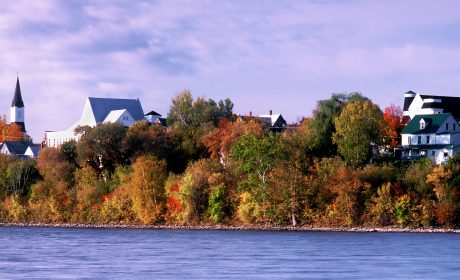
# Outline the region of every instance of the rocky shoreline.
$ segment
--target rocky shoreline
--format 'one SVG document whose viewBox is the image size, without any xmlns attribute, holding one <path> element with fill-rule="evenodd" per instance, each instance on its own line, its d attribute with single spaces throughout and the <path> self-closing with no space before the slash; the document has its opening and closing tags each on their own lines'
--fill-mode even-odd
<svg viewBox="0 0 460 280">
<path fill-rule="evenodd" d="M 71 223 L 19 223 L 1 222 L 0 227 L 38 227 L 61 228 L 72 228 L 105 229 L 147 229 L 170 230 L 215 230 L 238 231 L 283 231 L 328 232 L 371 232 L 394 233 L 460 233 L 460 229 L 444 228 L 412 228 L 390 227 L 325 227 L 303 226 L 285 226 L 263 225 L 148 225 L 126 224 L 93 224 Z"/>
</svg>

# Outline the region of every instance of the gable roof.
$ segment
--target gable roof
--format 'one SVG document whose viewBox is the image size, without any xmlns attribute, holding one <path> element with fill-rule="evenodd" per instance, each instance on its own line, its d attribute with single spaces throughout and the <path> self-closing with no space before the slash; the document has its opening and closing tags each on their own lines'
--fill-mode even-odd
<svg viewBox="0 0 460 280">
<path fill-rule="evenodd" d="M 16 88 L 15 91 L 14 98 L 13 98 L 11 107 L 16 107 L 20 108 L 24 107 L 24 104 L 22 98 L 19 81 L 19 78 L 17 78 Z"/>
<path fill-rule="evenodd" d="M 114 123 L 117 122 L 124 113 L 128 111 L 125 109 L 121 109 L 123 110 L 114 110 L 110 112 L 104 120 L 103 122 L 106 123 L 106 122 L 110 122 Z M 128 113 L 129 115 L 129 112 Z"/>
<path fill-rule="evenodd" d="M 440 127 L 448 118 L 452 114 L 448 113 L 444 113 L 442 114 L 415 115 L 414 117 L 409 123 L 402 131 L 401 134 L 408 134 L 429 133 L 435 133 Z M 424 129 L 420 129 L 420 121 L 423 119 L 428 123 Z"/>
<path fill-rule="evenodd" d="M 124 99 L 106 98 L 102 98 L 88 97 L 89 102 L 95 119 L 96 123 L 100 123 L 104 121 L 109 114 L 113 111 L 121 110 L 126 109 L 130 114 L 136 121 L 140 120 L 144 118 L 144 113 L 141 105 L 139 99 Z"/>
<path fill-rule="evenodd" d="M 150 116 L 148 115 L 157 116 L 162 116 L 162 115 L 152 110 L 153 111 L 148 112 L 150 113 L 145 114 L 145 116 Z"/>
<path fill-rule="evenodd" d="M 29 146 L 33 146 L 33 144 L 32 142 L 24 141 L 6 141 L 2 144 L 5 145 L 9 152 L 13 155 L 24 155 L 24 154 Z"/>
</svg>

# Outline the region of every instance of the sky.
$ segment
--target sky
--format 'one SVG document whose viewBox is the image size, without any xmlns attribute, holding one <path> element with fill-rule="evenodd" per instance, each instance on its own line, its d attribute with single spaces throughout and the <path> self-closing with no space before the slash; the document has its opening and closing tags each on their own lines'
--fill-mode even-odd
<svg viewBox="0 0 460 280">
<path fill-rule="evenodd" d="M 229 98 L 235 103 L 234 112 L 240 114 L 266 114 L 270 109 L 283 115 L 288 122 L 295 122 L 305 116 L 310 116 L 318 100 L 330 98 L 332 93 L 361 92 L 383 108 L 391 104 L 402 106 L 404 92 L 409 91 L 438 95 L 460 96 L 460 1 L 388 0 L 330 0 L 251 0 L 157 0 L 147 1 L 123 0 L 75 1 L 42 0 L 38 1 L 18 0 L 0 0 L 0 113 L 8 116 L 18 74 L 20 79 L 22 95 L 25 104 L 26 128 L 36 143 L 44 139 L 44 132 L 66 129 L 79 119 L 87 97 L 140 98 L 145 113 L 153 110 L 167 116 L 172 97 L 187 88 L 193 96 L 217 100 Z"/>
</svg>

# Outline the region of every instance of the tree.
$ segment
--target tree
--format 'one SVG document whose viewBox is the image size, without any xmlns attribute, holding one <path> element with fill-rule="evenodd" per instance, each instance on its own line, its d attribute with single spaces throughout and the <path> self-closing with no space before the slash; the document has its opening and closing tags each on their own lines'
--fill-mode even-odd
<svg viewBox="0 0 460 280">
<path fill-rule="evenodd" d="M 193 98 L 189 90 L 185 90 L 173 97 L 168 116 L 168 123 L 171 124 L 178 122 L 185 126 L 190 124 L 192 119 L 193 109 Z"/>
<path fill-rule="evenodd" d="M 160 161 L 152 156 L 140 156 L 133 165 L 133 173 L 129 184 L 132 192 L 133 208 L 139 220 L 145 224 L 150 224 L 158 222 L 162 217 L 165 206 L 165 192 L 164 185 L 167 178 L 166 163 L 165 161 Z"/>
<path fill-rule="evenodd" d="M 351 93 L 349 94 L 333 94 L 330 99 L 318 101 L 317 105 L 313 113 L 313 120 L 308 123 L 309 127 L 309 132 L 307 136 L 309 147 L 309 151 L 316 156 L 321 157 L 337 155 L 337 145 L 332 141 L 332 137 L 335 131 L 335 125 L 334 120 L 340 113 L 346 104 L 351 101 L 358 101 L 369 100 L 361 95 L 360 93 Z"/>
<path fill-rule="evenodd" d="M 0 154 L 0 192 L 1 198 L 5 198 L 6 196 L 15 195 L 21 200 L 25 200 L 29 192 L 31 185 L 35 183 L 39 179 L 39 175 L 36 166 L 35 161 L 31 159 L 20 159 L 10 156 Z"/>
<path fill-rule="evenodd" d="M 392 104 L 384 109 L 383 118 L 386 124 L 385 129 L 385 135 L 388 139 L 388 143 L 392 149 L 401 143 L 400 135 L 406 123 L 403 120 L 403 113 L 400 107 Z"/>
<path fill-rule="evenodd" d="M 125 147 L 127 156 L 133 160 L 139 156 L 148 154 L 153 155 L 160 159 L 166 158 L 169 147 L 168 143 L 168 139 L 167 135 L 166 128 L 160 125 L 156 124 L 150 125 L 146 120 L 142 120 L 135 123 L 128 129 L 125 142 Z"/>
<path fill-rule="evenodd" d="M 205 100 L 202 96 L 194 100 L 189 90 L 185 90 L 173 97 L 168 116 L 168 122 L 170 125 L 178 123 L 184 126 L 192 126 L 196 127 L 208 122 L 212 122 L 216 126 L 221 118 L 229 118 L 233 117 L 233 104 L 230 99 L 221 100 L 217 103 L 212 99 Z"/>
<path fill-rule="evenodd" d="M 4 142 L 5 141 L 23 141 L 28 139 L 27 135 L 24 134 L 21 127 L 15 123 L 9 124 L 6 123 L 6 118 L 4 115 L 0 120 L 0 143 Z"/>
<path fill-rule="evenodd" d="M 80 127 L 76 129 L 76 133 L 82 133 L 80 140 L 77 144 L 77 152 L 80 164 L 81 165 L 88 163 L 102 174 L 105 171 L 112 172 L 117 164 L 124 164 L 128 162 L 123 145 L 126 133 L 126 129 L 122 124 L 116 123 L 104 123 L 92 128 L 86 127 Z"/>
<path fill-rule="evenodd" d="M 202 141 L 202 137 L 215 128 L 220 120 L 232 115 L 233 103 L 228 99 L 217 103 L 211 99 L 207 100 L 201 97 L 194 100 L 190 92 L 186 90 L 173 97 L 168 116 L 168 123 L 171 127 L 168 131 L 171 147 L 169 153 L 168 164 L 174 172 L 182 172 L 190 161 L 201 159 L 209 156 L 205 147 Z"/>
<path fill-rule="evenodd" d="M 340 114 L 334 121 L 336 131 L 333 135 L 333 142 L 337 144 L 339 153 L 342 155 L 346 163 L 353 166 L 361 166 L 369 160 L 370 156 L 370 147 L 371 143 L 376 143 L 378 144 L 382 142 L 381 133 L 383 118 L 382 114 L 378 106 L 367 100 L 362 100 L 358 101 L 351 101 L 345 106 Z"/>
<path fill-rule="evenodd" d="M 274 214 L 269 202 L 268 176 L 270 172 L 279 158 L 281 150 L 280 147 L 280 139 L 279 134 L 269 133 L 265 135 L 260 135 L 250 134 L 242 136 L 234 145 L 231 152 L 231 158 L 237 162 L 238 166 L 236 170 L 246 175 L 247 181 L 240 184 L 243 189 L 249 191 L 252 195 L 248 197 L 254 198 L 261 208 L 263 219 L 268 219 Z"/>
<path fill-rule="evenodd" d="M 203 136 L 203 142 L 206 146 L 212 158 L 216 158 L 220 160 L 221 164 L 225 166 L 228 160 L 228 156 L 232 147 L 238 139 L 242 136 L 246 134 L 252 133 L 257 135 L 261 135 L 263 131 L 263 127 L 260 123 L 253 120 L 250 120 L 246 122 L 240 119 L 233 122 L 227 119 L 222 119 L 219 123 L 218 127 L 212 130 Z"/>
</svg>

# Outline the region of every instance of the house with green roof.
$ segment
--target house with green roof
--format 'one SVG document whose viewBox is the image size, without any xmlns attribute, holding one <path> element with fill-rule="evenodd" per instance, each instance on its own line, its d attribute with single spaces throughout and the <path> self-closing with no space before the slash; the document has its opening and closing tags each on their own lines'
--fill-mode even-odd
<svg viewBox="0 0 460 280">
<path fill-rule="evenodd" d="M 401 133 L 402 145 L 395 150 L 396 156 L 403 160 L 416 160 L 425 157 L 432 159 L 437 164 L 445 163 L 450 158 L 460 151 L 460 125 L 450 112 L 435 114 L 415 115 Z"/>
</svg>

